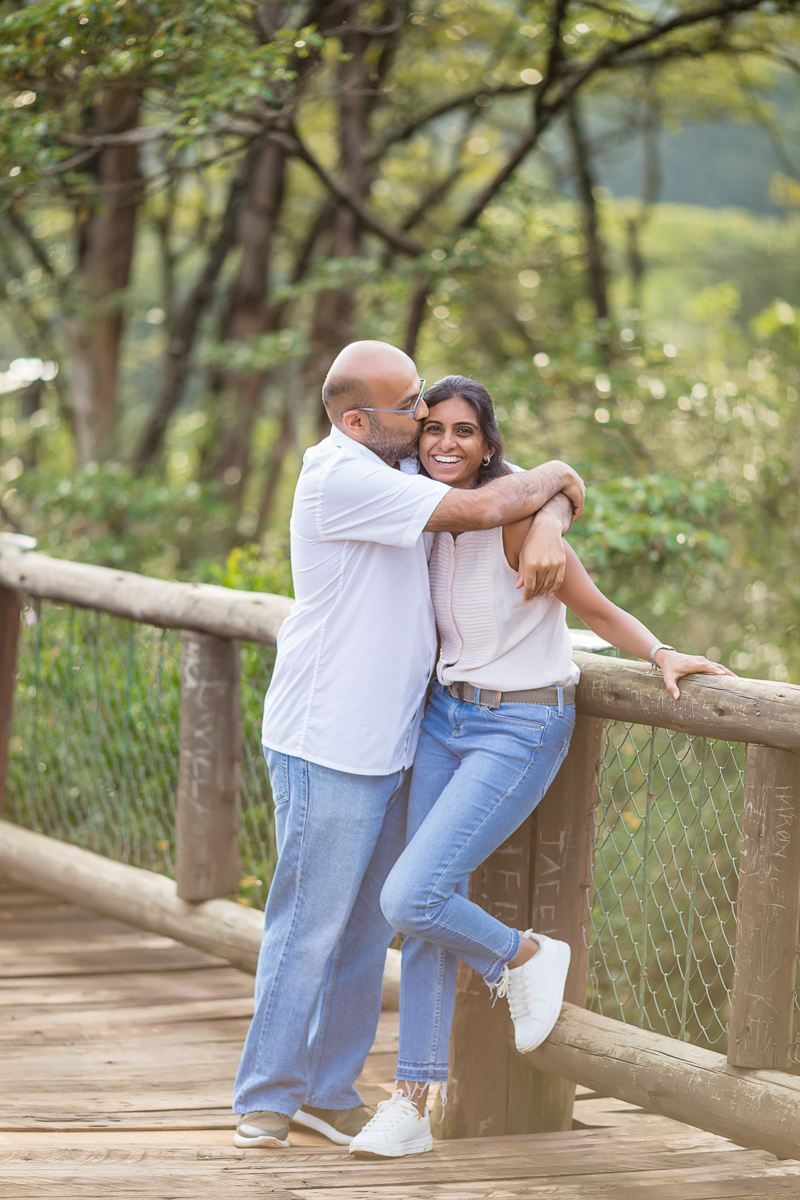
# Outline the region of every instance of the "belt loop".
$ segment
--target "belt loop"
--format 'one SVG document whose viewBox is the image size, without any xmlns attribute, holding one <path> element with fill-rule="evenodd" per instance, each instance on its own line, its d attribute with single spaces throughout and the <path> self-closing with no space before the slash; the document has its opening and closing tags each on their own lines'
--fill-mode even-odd
<svg viewBox="0 0 800 1200">
<path fill-rule="evenodd" d="M 557 686 L 558 708 L 558 712 L 559 716 L 562 716 L 564 712 L 564 690 L 563 686 Z"/>
<path fill-rule="evenodd" d="M 477 707 L 480 703 L 480 699 L 481 689 L 477 687 L 473 689 L 473 702 Z"/>
</svg>

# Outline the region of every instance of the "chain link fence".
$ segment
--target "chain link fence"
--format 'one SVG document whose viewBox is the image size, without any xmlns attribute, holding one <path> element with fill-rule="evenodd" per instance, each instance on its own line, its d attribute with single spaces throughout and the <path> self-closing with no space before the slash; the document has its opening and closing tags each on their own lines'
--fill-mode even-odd
<svg viewBox="0 0 800 1200">
<path fill-rule="evenodd" d="M 590 945 L 589 1005 L 601 1014 L 725 1052 L 733 971 L 737 869 L 741 828 L 745 746 L 611 721 L 606 727 L 601 768 Z M 37 601 L 24 610 L 7 782 L 6 815 L 10 820 L 118 860 L 173 875 L 180 714 L 180 635 L 97 612 Z M 242 643 L 243 750 L 241 793 L 239 901 L 264 907 L 275 858 L 271 797 L 260 745 L 261 709 L 274 658 L 272 648 Z"/>
</svg>

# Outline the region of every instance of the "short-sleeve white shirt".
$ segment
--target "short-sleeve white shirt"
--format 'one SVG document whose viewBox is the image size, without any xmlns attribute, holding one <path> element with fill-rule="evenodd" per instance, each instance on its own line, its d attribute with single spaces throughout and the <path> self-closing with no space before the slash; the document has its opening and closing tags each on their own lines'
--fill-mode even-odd
<svg viewBox="0 0 800 1200">
<path fill-rule="evenodd" d="M 424 697 L 435 659 L 436 637 L 427 562 L 431 539 L 423 537 L 424 526 L 450 487 L 417 474 L 416 463 L 401 463 L 400 471 L 390 467 L 371 451 L 336 429 L 320 443 L 306 452 L 294 499 L 291 521 L 291 556 L 296 602 L 278 635 L 276 664 L 265 701 L 262 740 L 266 747 L 328 767 L 358 775 L 387 775 L 411 765 L 416 750 Z"/>
</svg>

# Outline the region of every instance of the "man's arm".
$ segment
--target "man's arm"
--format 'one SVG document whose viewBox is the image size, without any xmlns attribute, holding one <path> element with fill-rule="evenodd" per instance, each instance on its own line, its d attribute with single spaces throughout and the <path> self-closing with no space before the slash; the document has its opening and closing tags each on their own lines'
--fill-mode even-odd
<svg viewBox="0 0 800 1200">
<path fill-rule="evenodd" d="M 585 494 L 584 482 L 570 466 L 556 459 L 530 471 L 516 473 L 499 478 L 478 489 L 471 490 L 452 488 L 437 506 L 424 529 L 435 532 L 446 531 L 456 533 L 507 525 L 538 512 L 545 504 L 560 492 L 564 492 L 571 503 L 577 517 L 582 513 Z"/>
</svg>

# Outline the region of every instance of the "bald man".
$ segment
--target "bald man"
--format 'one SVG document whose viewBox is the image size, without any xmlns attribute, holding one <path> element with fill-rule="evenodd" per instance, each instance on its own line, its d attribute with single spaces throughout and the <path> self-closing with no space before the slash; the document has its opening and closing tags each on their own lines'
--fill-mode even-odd
<svg viewBox="0 0 800 1200">
<path fill-rule="evenodd" d="M 575 472 L 561 461 L 503 477 L 473 491 L 449 487 L 419 474 L 413 456 L 427 409 L 417 368 L 405 353 L 385 343 L 361 340 L 346 347 L 335 359 L 324 385 L 323 397 L 333 432 L 305 454 L 291 516 L 291 554 L 296 603 L 279 634 L 275 667 L 265 703 L 262 737 L 274 799 L 278 861 L 269 894 L 255 989 L 255 1010 L 235 1083 L 234 1112 L 241 1114 L 234 1137 L 237 1146 L 286 1147 L 290 1120 L 346 1145 L 371 1116 L 354 1086 L 377 1030 L 385 953 L 393 934 L 378 905 L 382 884 L 404 845 L 407 779 L 417 744 L 425 693 L 435 660 L 436 636 L 428 579 L 426 533 L 467 531 L 505 525 L 546 508 L 532 526 L 552 521 L 560 534 L 583 507 L 584 487 Z M 532 563 L 525 594 L 550 590 L 556 565 Z"/>
</svg>

